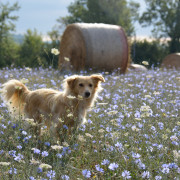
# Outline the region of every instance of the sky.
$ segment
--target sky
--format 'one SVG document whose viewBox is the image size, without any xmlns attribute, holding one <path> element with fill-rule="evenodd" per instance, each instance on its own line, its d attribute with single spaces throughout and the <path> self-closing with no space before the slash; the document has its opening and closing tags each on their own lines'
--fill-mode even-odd
<svg viewBox="0 0 180 180">
<path fill-rule="evenodd" d="M 50 32 L 55 24 L 57 24 L 56 20 L 60 17 L 63 17 L 69 14 L 67 8 L 70 3 L 74 1 L 75 0 L 0 0 L 0 2 L 6 3 L 9 2 L 12 4 L 15 2 L 18 2 L 20 6 L 20 10 L 13 14 L 19 16 L 19 17 L 18 21 L 14 24 L 16 24 L 16 34 L 24 34 L 26 33 L 28 29 L 34 30 L 35 29 L 40 33 L 43 35 L 47 35 L 47 32 Z M 151 36 L 151 28 L 142 28 L 139 23 L 135 23 L 136 36 L 142 37 Z M 139 2 L 141 6 L 140 9 L 140 13 L 142 13 L 145 9 L 145 4 L 144 0 L 134 0 L 135 2 Z"/>
</svg>

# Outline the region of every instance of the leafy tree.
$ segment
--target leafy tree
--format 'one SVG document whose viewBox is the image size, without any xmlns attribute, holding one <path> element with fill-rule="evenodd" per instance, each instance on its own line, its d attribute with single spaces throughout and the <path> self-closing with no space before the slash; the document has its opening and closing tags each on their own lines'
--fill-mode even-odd
<svg viewBox="0 0 180 180">
<path fill-rule="evenodd" d="M 171 39 L 169 43 L 169 49 L 170 53 L 180 51 L 180 0 L 145 0 L 147 7 L 146 12 L 144 12 L 140 18 L 139 22 L 144 26 L 146 26 L 153 25 L 154 29 L 153 28 L 153 33 L 158 37 L 168 37 Z"/>
<path fill-rule="evenodd" d="M 11 7 L 9 4 L 10 3 L 2 4 L 0 1 L 0 67 L 6 66 L 7 65 L 11 65 L 16 60 L 18 56 L 17 55 L 18 46 L 13 41 L 12 37 L 10 36 L 10 32 L 14 31 L 15 30 L 15 26 L 14 21 L 18 20 L 18 16 L 12 15 L 10 14 L 14 12 L 14 11 L 18 11 L 20 7 L 19 7 L 18 3 L 14 3 Z"/>
<path fill-rule="evenodd" d="M 66 26 L 66 25 L 77 22 L 96 23 L 101 23 L 114 24 L 122 26 L 124 28 L 128 35 L 130 35 L 134 32 L 133 21 L 137 20 L 139 4 L 132 1 L 128 2 L 125 0 L 74 0 L 76 1 L 72 3 L 68 6 L 68 10 L 70 14 L 70 15 L 65 17 L 61 17 L 58 21 Z"/>
<path fill-rule="evenodd" d="M 41 37 L 42 36 L 38 34 L 36 30 L 34 30 L 34 32 L 30 30 L 27 30 L 27 34 L 25 34 L 24 39 L 24 41 L 20 47 L 20 53 L 19 51 L 20 57 L 19 61 L 17 61 L 17 65 L 22 66 L 35 67 L 46 64 L 44 58 L 41 58 L 43 50 L 43 42 Z"/>
</svg>

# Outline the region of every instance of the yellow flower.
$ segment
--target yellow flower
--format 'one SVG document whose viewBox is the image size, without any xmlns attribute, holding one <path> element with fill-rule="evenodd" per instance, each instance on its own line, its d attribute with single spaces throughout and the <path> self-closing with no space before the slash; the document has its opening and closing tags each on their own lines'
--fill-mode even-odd
<svg viewBox="0 0 180 180">
<path fill-rule="evenodd" d="M 143 113 L 141 115 L 142 118 L 149 117 L 150 117 L 151 114 L 147 112 Z"/>
<path fill-rule="evenodd" d="M 79 134 L 78 136 L 78 140 L 81 142 L 86 142 L 86 140 L 83 136 Z"/>
<path fill-rule="evenodd" d="M 141 118 L 135 118 L 136 121 L 141 121 Z"/>
<path fill-rule="evenodd" d="M 154 91 L 154 93 L 152 94 L 156 95 L 160 95 L 160 92 Z"/>
<path fill-rule="evenodd" d="M 6 90 L 0 89 L 0 93 L 6 93 L 8 91 Z"/>
<path fill-rule="evenodd" d="M 67 57 L 64 57 L 64 60 L 68 62 L 71 60 Z"/>
<path fill-rule="evenodd" d="M 97 105 L 107 105 L 109 103 L 97 103 Z"/>
<path fill-rule="evenodd" d="M 53 166 L 43 163 L 38 166 L 42 169 L 51 169 L 52 167 Z"/>
<path fill-rule="evenodd" d="M 40 163 L 41 162 L 34 160 L 36 159 L 32 159 L 31 161 L 30 159 L 30 164 L 36 165 Z"/>
<path fill-rule="evenodd" d="M 176 104 L 176 100 L 171 100 L 173 101 L 169 101 L 171 102 L 169 103 Z"/>
<path fill-rule="evenodd" d="M 129 134 L 128 132 L 123 135 L 127 136 L 129 135 Z"/>
<path fill-rule="evenodd" d="M 26 118 L 25 121 L 29 124 L 33 126 L 36 126 L 38 124 L 34 122 L 34 119 Z"/>
<path fill-rule="evenodd" d="M 146 61 L 142 61 L 142 64 L 147 65 L 148 65 L 150 64 Z"/>
<path fill-rule="evenodd" d="M 62 123 L 64 122 L 65 121 L 60 118 L 58 118 L 58 120 L 61 124 Z"/>
<path fill-rule="evenodd" d="M 151 98 L 151 96 L 149 95 L 145 95 L 145 98 Z"/>
<path fill-rule="evenodd" d="M 146 78 L 152 78 L 152 75 L 147 75 Z"/>
<path fill-rule="evenodd" d="M 180 151 L 174 150 L 173 151 L 174 161 L 176 161 L 177 162 L 180 157 Z"/>
<path fill-rule="evenodd" d="M 8 162 L 0 162 L 0 165 L 4 166 L 8 166 L 12 163 Z"/>
<path fill-rule="evenodd" d="M 76 97 L 74 96 L 68 95 L 67 98 L 70 99 L 76 99 Z"/>
<path fill-rule="evenodd" d="M 51 51 L 51 53 L 55 55 L 59 55 L 60 53 L 58 49 L 54 48 L 52 48 Z"/>
<path fill-rule="evenodd" d="M 133 87 L 135 85 L 131 84 L 128 84 L 129 87 Z"/>
<path fill-rule="evenodd" d="M 90 133 L 85 133 L 86 136 L 92 138 L 93 138 L 93 135 L 89 134 Z"/>
<path fill-rule="evenodd" d="M 80 95 L 78 95 L 78 100 L 83 100 L 83 97 Z"/>
<path fill-rule="evenodd" d="M 110 111 L 106 113 L 109 115 L 114 115 L 118 113 L 118 111 Z"/>
<path fill-rule="evenodd" d="M 25 70 L 29 71 L 33 70 L 31 68 L 27 67 L 26 66 Z"/>
<path fill-rule="evenodd" d="M 98 131 L 99 133 L 103 133 L 105 131 L 103 129 L 99 129 Z"/>
<path fill-rule="evenodd" d="M 141 129 L 137 128 L 134 124 L 131 128 L 133 131 L 137 132 Z"/>
<path fill-rule="evenodd" d="M 61 143 L 64 145 L 62 146 L 68 147 L 70 145 L 66 142 Z"/>
<path fill-rule="evenodd" d="M 113 132 L 112 135 L 112 139 L 114 139 L 114 140 L 118 138 L 119 136 L 120 138 L 120 133 L 118 132 Z"/>
<path fill-rule="evenodd" d="M 15 86 L 15 89 L 19 90 L 23 88 L 19 86 Z"/>
<path fill-rule="evenodd" d="M 52 145 L 51 148 L 55 150 L 61 150 L 63 147 L 64 146 L 56 145 Z"/>
<path fill-rule="evenodd" d="M 71 113 L 67 114 L 67 117 L 73 117 L 73 115 L 74 114 Z"/>
<path fill-rule="evenodd" d="M 24 84 L 29 82 L 29 80 L 24 78 L 23 77 L 20 81 Z"/>
<path fill-rule="evenodd" d="M 166 114 L 165 113 L 161 114 L 166 117 Z"/>
<path fill-rule="evenodd" d="M 141 106 L 140 109 L 140 111 L 147 112 L 151 110 L 150 107 L 151 106 Z"/>
<path fill-rule="evenodd" d="M 128 144 L 124 144 L 124 146 L 128 148 L 130 146 Z"/>
<path fill-rule="evenodd" d="M 168 139 L 168 136 L 165 134 L 163 134 L 162 137 L 165 141 L 166 140 Z"/>
<path fill-rule="evenodd" d="M 89 153 L 88 151 L 83 151 L 83 153 L 86 157 Z"/>
<path fill-rule="evenodd" d="M 126 107 L 126 105 L 124 104 L 120 104 L 121 107 Z"/>
</svg>

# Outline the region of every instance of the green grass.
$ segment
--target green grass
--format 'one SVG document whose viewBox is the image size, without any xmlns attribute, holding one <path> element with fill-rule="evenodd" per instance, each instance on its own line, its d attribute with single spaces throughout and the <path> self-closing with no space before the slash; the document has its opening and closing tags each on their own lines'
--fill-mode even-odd
<svg viewBox="0 0 180 180">
<path fill-rule="evenodd" d="M 23 119 L 14 119 L 0 98 L 0 179 L 69 179 L 105 179 L 159 179 L 167 180 L 179 178 L 180 169 L 178 162 L 180 157 L 179 144 L 180 133 L 179 130 L 180 122 L 179 113 L 180 97 L 179 93 L 180 77 L 180 72 L 173 70 L 166 71 L 156 70 L 151 70 L 144 73 L 137 73 L 133 72 L 125 75 L 120 75 L 115 72 L 110 74 L 102 72 L 106 82 L 102 84 L 104 90 L 100 93 L 94 108 L 87 114 L 88 123 L 80 128 L 73 136 L 65 139 L 66 142 L 62 144 L 49 135 L 48 131 L 44 128 L 44 133 L 41 140 L 38 140 L 32 128 L 24 129 Z M 29 80 L 26 84 L 31 90 L 44 87 L 62 90 L 62 81 L 66 76 L 61 74 L 57 71 L 50 69 L 6 69 L 0 70 L 0 85 L 12 78 L 19 79 L 25 78 Z M 38 169 L 42 163 L 48 164 L 50 168 Z M 41 153 L 35 154 L 33 148 L 39 149 Z M 129 171 L 129 176 L 124 177 L 124 171 Z M 91 72 L 81 72 L 81 74 L 91 74 Z M 53 149 L 54 145 L 58 145 L 59 149 Z M 51 169 L 54 174 L 50 177 Z M 11 168 L 16 170 L 17 171 L 11 172 Z M 1 162 L 7 162 L 6 166 Z M 42 156 L 48 152 L 47 156 Z M 103 163 L 107 159 L 107 164 Z M 84 170 L 88 170 L 86 175 Z"/>
</svg>

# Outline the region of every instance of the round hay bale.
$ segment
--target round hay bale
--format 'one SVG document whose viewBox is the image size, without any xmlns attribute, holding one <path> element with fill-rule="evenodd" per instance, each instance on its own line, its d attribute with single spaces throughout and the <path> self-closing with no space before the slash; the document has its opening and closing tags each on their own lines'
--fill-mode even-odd
<svg viewBox="0 0 180 180">
<path fill-rule="evenodd" d="M 147 70 L 147 68 L 145 66 L 137 64 L 130 64 L 128 67 L 128 71 L 142 72 L 146 72 Z"/>
<path fill-rule="evenodd" d="M 62 69 L 71 69 L 76 71 L 87 68 L 91 68 L 101 70 L 106 70 L 110 71 L 114 69 L 120 68 L 121 73 L 125 72 L 127 68 L 129 58 L 128 55 L 129 54 L 128 49 L 128 45 L 127 38 L 123 29 L 119 26 L 114 25 L 100 24 L 77 23 L 68 25 L 63 34 L 60 45 L 59 68 Z"/>
<path fill-rule="evenodd" d="M 180 53 L 172 53 L 174 54 L 170 54 L 165 57 L 162 62 L 161 67 L 162 68 L 172 69 L 173 68 L 180 69 Z"/>
</svg>

